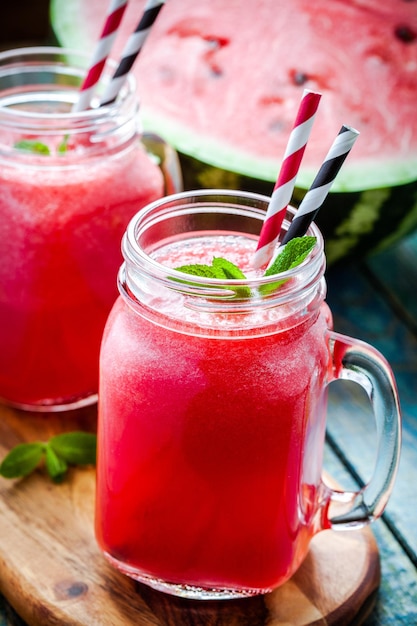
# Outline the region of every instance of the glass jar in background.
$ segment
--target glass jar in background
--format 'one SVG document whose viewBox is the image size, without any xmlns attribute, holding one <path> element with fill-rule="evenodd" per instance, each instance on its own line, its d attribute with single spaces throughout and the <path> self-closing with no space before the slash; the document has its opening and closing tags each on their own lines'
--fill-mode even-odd
<svg viewBox="0 0 417 626">
<path fill-rule="evenodd" d="M 179 186 L 178 180 L 171 178 L 147 151 L 141 138 L 134 78 L 129 76 L 115 103 L 110 106 L 74 113 L 72 109 L 89 60 L 74 52 L 58 48 L 45 47 L 11 50 L 0 54 L 0 395 L 3 402 L 25 409 L 48 411 L 72 408 L 96 401 L 98 378 L 98 354 L 104 323 L 117 294 L 115 280 L 121 260 L 120 243 L 128 221 L 142 207 Z M 175 154 L 167 148 L 166 154 L 175 166 Z M 159 157 L 166 150 L 158 140 Z M 113 70 L 110 65 L 103 78 L 103 83 Z"/>
</svg>

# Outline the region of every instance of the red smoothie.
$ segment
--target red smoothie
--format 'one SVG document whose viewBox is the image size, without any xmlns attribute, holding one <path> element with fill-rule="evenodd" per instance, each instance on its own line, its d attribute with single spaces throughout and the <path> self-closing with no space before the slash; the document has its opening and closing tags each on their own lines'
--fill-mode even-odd
<svg viewBox="0 0 417 626">
<path fill-rule="evenodd" d="M 100 546 L 114 564 L 133 577 L 159 579 L 175 584 L 217 589 L 268 590 L 287 580 L 303 560 L 314 528 L 320 492 L 324 429 L 323 390 L 329 359 L 326 343 L 327 311 L 322 307 L 299 321 L 286 310 L 285 320 L 273 309 L 254 313 L 253 321 L 243 321 L 241 334 L 228 332 L 224 314 L 175 309 L 175 300 L 164 305 L 155 298 L 152 313 L 138 306 L 133 310 L 121 296 L 115 304 L 107 324 L 102 345 L 99 408 L 99 437 L 96 532 Z M 226 257 L 243 267 L 253 253 L 253 241 L 232 247 L 227 236 L 222 241 L 205 239 L 199 248 L 194 240 L 185 253 L 181 244 L 175 244 L 157 258 L 172 267 L 191 262 L 210 262 L 213 255 Z M 178 325 L 166 323 L 167 317 L 178 319 Z M 268 332 L 262 332 L 262 323 L 268 321 Z"/>
<path fill-rule="evenodd" d="M 98 386 L 98 366 L 100 342 L 106 319 L 117 296 L 117 272 L 122 260 L 120 243 L 128 222 L 142 207 L 164 195 L 164 179 L 160 169 L 141 144 L 138 99 L 134 80 L 129 74 L 112 106 L 99 106 L 99 84 L 88 108 L 81 111 L 74 110 L 90 59 L 73 51 L 46 46 L 5 51 L 0 54 L 0 400 L 25 409 L 47 411 L 73 408 L 96 401 Z M 113 70 L 110 63 L 105 66 L 100 81 L 107 81 Z"/>
<path fill-rule="evenodd" d="M 1 158 L 0 177 L 0 225 L 1 247 L 0 280 L 0 398 L 19 405 L 49 405 L 70 402 L 97 392 L 99 346 L 106 318 L 117 296 L 116 275 L 121 262 L 120 241 L 129 219 L 142 207 L 163 194 L 163 182 L 160 170 L 150 159 L 137 140 L 111 155 L 102 154 L 94 158 L 78 157 L 76 166 L 60 165 L 54 156 L 34 156 L 23 164 Z"/>
</svg>

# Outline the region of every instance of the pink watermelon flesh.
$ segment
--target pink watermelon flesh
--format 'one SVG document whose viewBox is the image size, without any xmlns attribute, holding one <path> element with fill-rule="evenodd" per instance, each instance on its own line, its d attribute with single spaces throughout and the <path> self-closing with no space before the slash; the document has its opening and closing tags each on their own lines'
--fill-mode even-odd
<svg viewBox="0 0 417 626">
<path fill-rule="evenodd" d="M 134 69 L 137 80 L 145 127 L 161 133 L 180 151 L 216 166 L 271 181 L 276 178 L 303 90 L 307 88 L 323 94 L 297 182 L 302 188 L 309 185 L 343 123 L 357 128 L 361 134 L 335 183 L 334 190 L 348 191 L 400 184 L 417 179 L 417 1 L 393 0 L 294 0 L 290 2 L 273 0 L 169 0 L 163 8 Z M 54 27 L 61 44 L 92 51 L 103 21 L 108 2 L 101 0 L 53 0 L 52 11 Z M 144 0 L 131 0 L 112 54 L 118 58 L 128 35 L 134 29 L 144 5 Z"/>
</svg>

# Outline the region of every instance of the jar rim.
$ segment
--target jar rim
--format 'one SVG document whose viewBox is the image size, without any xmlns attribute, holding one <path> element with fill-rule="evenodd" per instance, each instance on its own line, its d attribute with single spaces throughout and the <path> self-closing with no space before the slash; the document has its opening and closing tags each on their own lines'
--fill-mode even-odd
<svg viewBox="0 0 417 626">
<path fill-rule="evenodd" d="M 151 256 L 152 250 L 145 250 L 141 243 L 149 229 L 159 226 L 164 219 L 181 217 L 191 213 L 196 214 L 207 211 L 210 204 L 212 213 L 233 213 L 255 221 L 260 231 L 270 198 L 253 192 L 239 192 L 232 190 L 205 189 L 197 191 L 193 190 L 170 195 L 151 203 L 132 218 L 126 230 L 122 243 L 122 249 L 125 260 L 125 273 L 129 282 L 129 272 L 133 275 L 138 271 L 164 283 L 172 285 L 179 282 L 184 282 L 184 273 L 161 264 Z M 313 222 L 306 233 L 317 238 L 317 245 L 303 262 L 295 267 L 275 275 L 241 279 L 220 279 L 208 277 L 192 276 L 192 285 L 181 288 L 184 293 L 193 296 L 201 294 L 216 299 L 224 300 L 228 297 L 225 292 L 244 286 L 253 289 L 273 284 L 280 280 L 287 280 L 273 295 L 265 298 L 281 303 L 291 300 L 299 290 L 312 289 L 323 276 L 325 268 L 324 243 L 321 232 Z M 284 220 L 284 228 L 288 228 L 290 221 L 296 210 L 289 206 L 286 220 Z M 244 200 L 245 204 L 239 204 L 232 198 Z M 297 281 L 289 281 L 290 278 L 303 278 Z"/>
<path fill-rule="evenodd" d="M 77 92 L 90 62 L 90 57 L 78 50 L 53 46 L 33 46 L 12 49 L 0 52 L 0 80 L 12 72 L 17 73 L 23 70 L 34 77 L 37 71 L 44 71 L 47 66 L 50 71 L 57 70 L 73 70 L 72 78 L 78 78 L 79 86 L 74 85 L 73 92 Z M 124 107 L 130 108 L 136 105 L 136 80 L 130 72 L 120 92 L 120 96 L 115 102 L 105 106 L 97 106 L 79 111 L 53 111 L 53 119 L 60 128 L 78 123 L 88 125 L 95 124 L 111 115 L 115 115 Z M 4 123 L 13 126 L 17 124 L 39 126 L 45 126 L 51 123 L 52 113 L 9 108 L 14 98 L 11 94 L 5 98 L 0 88 L 0 124 Z M 102 75 L 103 85 L 110 79 L 117 67 L 117 63 L 112 59 L 108 57 Z M 17 88 L 25 85 L 16 85 L 13 91 L 19 93 Z"/>
<path fill-rule="evenodd" d="M 73 49 L 50 46 L 37 46 L 8 50 L 0 53 L 0 159 L 5 165 L 36 168 L 50 171 L 65 168 L 79 167 L 83 163 L 102 157 L 104 150 L 106 155 L 117 154 L 133 145 L 142 132 L 136 88 L 136 80 L 130 72 L 120 89 L 117 99 L 108 105 L 100 106 L 100 97 L 108 82 L 112 80 L 117 65 L 112 59 L 107 60 L 90 108 L 77 111 L 75 107 L 90 60 L 86 55 Z"/>
</svg>

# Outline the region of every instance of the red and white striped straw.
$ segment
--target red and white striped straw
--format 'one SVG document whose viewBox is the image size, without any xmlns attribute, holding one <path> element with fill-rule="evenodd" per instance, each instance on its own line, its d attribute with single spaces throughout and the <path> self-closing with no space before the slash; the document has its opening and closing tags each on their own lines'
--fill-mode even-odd
<svg viewBox="0 0 417 626">
<path fill-rule="evenodd" d="M 105 63 L 111 51 L 115 39 L 124 13 L 127 6 L 128 0 L 111 0 L 107 13 L 104 25 L 92 57 L 89 69 L 81 87 L 79 97 L 72 110 L 76 112 L 88 109 L 90 107 L 91 99 L 103 71 Z"/>
<path fill-rule="evenodd" d="M 143 14 L 135 30 L 130 36 L 122 53 L 122 56 L 118 67 L 107 87 L 100 102 L 100 106 L 104 106 L 114 102 L 127 76 L 140 52 L 163 5 L 166 0 L 148 0 L 145 6 Z"/>
<path fill-rule="evenodd" d="M 274 250 L 279 237 L 282 223 L 295 186 L 296 178 L 312 127 L 321 96 L 320 93 L 305 90 L 302 97 L 292 131 L 290 135 L 279 174 L 275 185 L 261 231 L 253 262 L 253 266 L 258 269 L 268 264 L 274 254 Z"/>
</svg>

